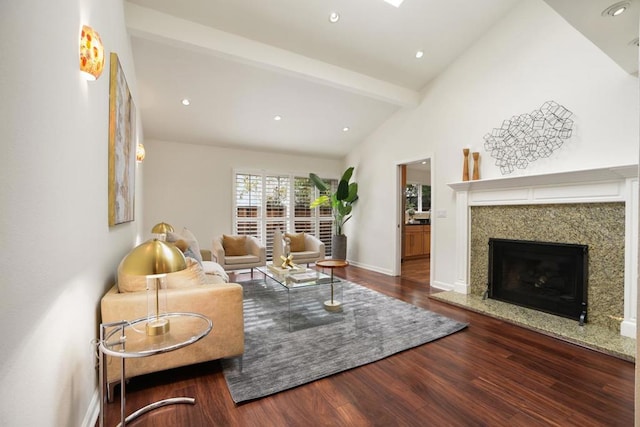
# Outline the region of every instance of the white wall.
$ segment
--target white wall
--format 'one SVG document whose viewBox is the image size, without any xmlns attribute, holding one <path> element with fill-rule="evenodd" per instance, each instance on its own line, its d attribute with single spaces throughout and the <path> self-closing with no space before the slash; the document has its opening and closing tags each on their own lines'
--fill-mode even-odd
<svg viewBox="0 0 640 427">
<path fill-rule="evenodd" d="M 232 218 L 233 182 L 233 169 L 265 170 L 270 172 L 299 173 L 306 177 L 310 171 L 326 177 L 340 177 L 343 169 L 341 161 L 305 156 L 270 153 L 152 140 L 145 141 L 146 157 L 142 165 L 145 184 L 144 201 L 145 209 L 143 233 L 149 238 L 151 228 L 157 223 L 163 221 L 169 223 L 178 231 L 187 226 L 194 234 L 203 248 L 210 249 L 213 236 L 232 233 L 233 228 Z"/>
<path fill-rule="evenodd" d="M 443 211 L 447 218 L 432 217 L 433 250 L 432 257 L 433 286 L 449 287 L 454 283 L 455 233 L 455 194 L 446 184 L 461 181 L 462 147 L 469 147 L 481 153 L 480 178 L 488 178 L 502 176 L 482 147 L 484 135 L 500 125 L 504 119 L 539 108 L 546 100 L 554 100 L 574 112 L 575 130 L 573 138 L 551 157 L 535 162 L 520 174 L 531 174 L 635 163 L 638 158 L 638 79 L 625 72 L 541 0 L 529 0 L 520 4 L 424 90 L 424 98 L 417 108 L 398 112 L 347 157 L 347 163 L 357 166 L 356 178 L 360 183 L 359 207 L 347 229 L 350 240 L 348 258 L 361 265 L 374 266 L 381 271 L 393 271 L 396 251 L 397 179 L 396 165 L 408 159 L 419 159 L 433 153 L 432 211 Z"/>
<path fill-rule="evenodd" d="M 0 158 L 0 243 L 2 250 L 0 261 L 0 361 L 0 426 L 81 426 L 95 419 L 97 384 L 95 348 L 91 343 L 97 336 L 99 317 L 99 300 L 111 283 L 119 260 L 134 245 L 139 221 L 109 228 L 107 198 L 109 67 L 97 82 L 88 82 L 80 76 L 78 65 L 79 34 L 82 24 L 92 25 L 100 34 L 107 50 L 118 53 L 134 97 L 136 93 L 135 76 L 120 0 L 59 0 L 54 2 L 24 0 L 2 2 L 0 6 L 0 142 L 2 146 Z M 138 196 L 136 216 L 141 216 L 142 198 Z"/>
</svg>

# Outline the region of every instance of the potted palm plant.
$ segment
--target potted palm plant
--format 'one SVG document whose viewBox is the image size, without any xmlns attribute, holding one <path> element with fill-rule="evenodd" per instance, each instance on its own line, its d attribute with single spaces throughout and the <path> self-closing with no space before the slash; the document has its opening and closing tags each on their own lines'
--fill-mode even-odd
<svg viewBox="0 0 640 427">
<path fill-rule="evenodd" d="M 309 178 L 322 194 L 309 205 L 313 208 L 325 205 L 331 206 L 334 226 L 333 228 L 331 256 L 334 259 L 346 260 L 347 237 L 343 233 L 343 226 L 351 217 L 353 205 L 358 199 L 358 184 L 350 181 L 355 167 L 349 167 L 343 174 L 338 184 L 337 190 L 331 194 L 331 186 L 325 182 L 314 173 L 310 173 Z"/>
</svg>

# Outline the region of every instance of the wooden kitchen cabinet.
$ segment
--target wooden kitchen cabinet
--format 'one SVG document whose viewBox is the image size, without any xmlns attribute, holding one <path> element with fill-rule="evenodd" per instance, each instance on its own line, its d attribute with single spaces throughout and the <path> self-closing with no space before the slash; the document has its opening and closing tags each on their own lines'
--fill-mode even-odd
<svg viewBox="0 0 640 427">
<path fill-rule="evenodd" d="M 430 253 L 430 225 L 405 225 L 404 244 L 404 257 L 407 258 L 428 256 Z"/>
<path fill-rule="evenodd" d="M 405 229 L 404 243 L 405 253 L 405 258 L 420 256 L 423 254 L 423 236 L 422 225 L 407 225 Z"/>
<path fill-rule="evenodd" d="M 423 238 L 423 252 L 426 256 L 430 255 L 431 240 L 430 231 L 430 225 L 424 225 Z"/>
</svg>

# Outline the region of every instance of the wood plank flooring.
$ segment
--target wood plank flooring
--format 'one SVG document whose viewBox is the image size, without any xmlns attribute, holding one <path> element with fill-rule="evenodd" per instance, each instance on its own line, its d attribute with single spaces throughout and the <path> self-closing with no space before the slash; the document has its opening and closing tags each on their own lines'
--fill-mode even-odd
<svg viewBox="0 0 640 427">
<path fill-rule="evenodd" d="M 391 277 L 351 266 L 335 274 L 367 287 L 470 324 L 463 331 L 371 364 L 348 371 L 278 394 L 235 406 L 229 395 L 220 366 L 216 361 L 132 379 L 127 389 L 127 413 L 156 400 L 184 395 L 196 397 L 197 405 L 177 405 L 161 408 L 129 424 L 137 426 L 437 426 L 633 426 L 634 395 L 634 364 L 554 339 L 504 322 L 429 299 L 432 291 L 422 279 Z M 107 406 L 107 426 L 116 425 L 119 420 L 119 405 L 117 401 Z M 235 280 L 246 280 L 250 276 L 241 274 Z"/>
<path fill-rule="evenodd" d="M 408 280 L 426 285 L 429 285 L 430 273 L 430 262 L 429 258 L 418 258 L 420 259 L 403 260 L 401 267 L 401 275 L 403 280 Z"/>
</svg>

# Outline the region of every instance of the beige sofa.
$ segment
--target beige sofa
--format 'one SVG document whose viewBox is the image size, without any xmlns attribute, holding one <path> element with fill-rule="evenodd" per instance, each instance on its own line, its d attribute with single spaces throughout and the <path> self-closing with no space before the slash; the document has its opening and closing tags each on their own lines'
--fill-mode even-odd
<svg viewBox="0 0 640 427">
<path fill-rule="evenodd" d="M 241 356 L 244 350 L 243 290 L 241 285 L 234 283 L 228 283 L 219 275 L 207 274 L 205 279 L 197 278 L 198 283 L 188 283 L 193 277 L 186 280 L 177 275 L 193 275 L 190 271 L 171 273 L 173 282 L 179 283 L 179 287 L 166 290 L 167 312 L 195 312 L 208 317 L 213 323 L 213 329 L 208 335 L 196 343 L 175 351 L 143 358 L 130 358 L 126 360 L 126 378 L 217 359 Z M 141 318 L 147 316 L 147 290 L 135 290 L 129 281 L 129 292 L 119 292 L 118 285 L 114 285 L 103 297 L 101 301 L 102 322 L 107 323 Z M 113 397 L 113 387 L 120 382 L 120 360 L 107 356 L 107 371 L 108 395 L 110 401 Z"/>
</svg>

